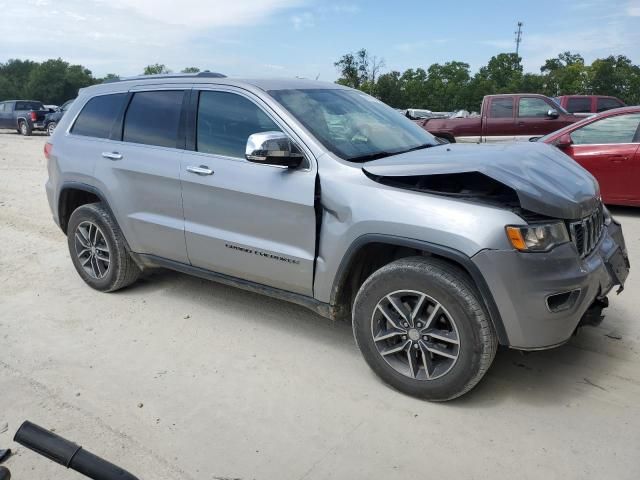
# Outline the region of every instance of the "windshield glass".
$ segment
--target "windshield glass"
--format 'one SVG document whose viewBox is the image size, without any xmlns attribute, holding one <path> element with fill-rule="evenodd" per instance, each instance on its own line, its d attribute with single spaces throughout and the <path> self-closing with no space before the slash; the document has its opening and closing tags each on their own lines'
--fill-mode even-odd
<svg viewBox="0 0 640 480">
<path fill-rule="evenodd" d="M 422 148 L 439 145 L 433 136 L 395 110 L 374 98 L 358 91 L 338 89 L 303 89 L 299 90 L 272 90 L 268 93 L 285 108 L 319 141 L 328 149 L 342 159 L 359 162 L 371 160 Z"/>
</svg>

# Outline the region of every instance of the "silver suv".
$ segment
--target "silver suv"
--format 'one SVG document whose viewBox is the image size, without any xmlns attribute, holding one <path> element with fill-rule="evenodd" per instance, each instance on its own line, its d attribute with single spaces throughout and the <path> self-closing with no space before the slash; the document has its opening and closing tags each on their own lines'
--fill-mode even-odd
<svg viewBox="0 0 640 480">
<path fill-rule="evenodd" d="M 333 84 L 299 80 L 235 80 L 214 73 L 133 78 L 83 89 L 45 147 L 49 175 L 46 190 L 54 218 L 67 237 L 72 261 L 79 275 L 91 287 L 108 293 L 132 284 L 146 267 L 165 267 L 294 302 L 332 319 L 351 318 L 356 341 L 367 363 L 383 380 L 400 391 L 431 400 L 450 400 L 472 389 L 487 371 L 499 345 L 525 350 L 545 349 L 565 343 L 581 324 L 597 322 L 611 289 L 624 283 L 630 267 L 620 226 L 602 205 L 596 180 L 556 148 L 541 144 L 465 145 L 443 144 L 402 115 L 364 93 Z"/>
</svg>

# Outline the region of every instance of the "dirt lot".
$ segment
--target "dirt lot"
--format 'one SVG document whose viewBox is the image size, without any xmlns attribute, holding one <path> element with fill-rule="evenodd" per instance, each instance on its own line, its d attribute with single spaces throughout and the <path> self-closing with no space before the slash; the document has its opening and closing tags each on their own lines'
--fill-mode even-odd
<svg viewBox="0 0 640 480">
<path fill-rule="evenodd" d="M 65 238 L 51 219 L 44 191 L 46 172 L 42 150 L 46 136 L 21 137 L 10 131 L 0 131 L 0 447 L 17 449 L 8 463 L 16 479 L 71 479 L 80 477 L 28 452 L 10 440 L 24 418 L 40 423 L 131 470 L 142 479 L 265 479 L 564 478 L 600 478 L 637 479 L 640 472 L 640 301 L 638 272 L 632 272 L 625 293 L 614 298 L 601 327 L 585 329 L 566 346 L 553 351 L 525 355 L 509 350 L 500 351 L 491 370 L 477 389 L 462 399 L 448 404 L 432 404 L 406 397 L 384 386 L 368 369 L 355 347 L 348 324 L 334 324 L 296 306 L 171 272 L 155 272 L 122 293 L 101 294 L 84 285 L 69 261 Z M 623 222 L 634 268 L 640 267 L 640 210 L 615 209 L 614 214 Z"/>
</svg>

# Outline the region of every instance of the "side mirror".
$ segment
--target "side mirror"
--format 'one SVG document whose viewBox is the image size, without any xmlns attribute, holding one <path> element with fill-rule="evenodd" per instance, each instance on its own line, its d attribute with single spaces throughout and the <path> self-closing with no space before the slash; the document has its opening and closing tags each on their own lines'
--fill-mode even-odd
<svg viewBox="0 0 640 480">
<path fill-rule="evenodd" d="M 559 116 L 559 114 L 557 110 L 553 108 L 552 108 L 547 111 L 547 116 L 551 118 L 558 118 Z"/>
<path fill-rule="evenodd" d="M 261 164 L 291 168 L 297 168 L 302 162 L 303 156 L 291 141 L 287 135 L 281 132 L 273 131 L 251 134 L 247 141 L 245 153 L 245 157 L 248 161 Z"/>
<path fill-rule="evenodd" d="M 562 135 L 555 141 L 555 146 L 559 148 L 565 148 L 570 146 L 573 142 L 570 133 L 566 133 Z"/>
</svg>

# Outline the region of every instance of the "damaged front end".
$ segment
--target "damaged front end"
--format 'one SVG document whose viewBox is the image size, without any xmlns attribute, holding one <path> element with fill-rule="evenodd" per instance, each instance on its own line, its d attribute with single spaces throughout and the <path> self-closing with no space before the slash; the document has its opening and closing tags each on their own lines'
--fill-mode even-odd
<svg viewBox="0 0 640 480">
<path fill-rule="evenodd" d="M 394 156 L 366 163 L 363 167 L 364 174 L 373 181 L 389 186 L 454 199 L 464 208 L 463 202 L 477 203 L 511 211 L 524 220 L 519 224 L 486 226 L 503 230 L 513 248 L 482 246 L 471 258 L 489 286 L 504 325 L 509 346 L 516 349 L 531 350 L 550 348 L 566 342 L 580 325 L 597 325 L 602 319 L 602 311 L 608 304 L 607 295 L 615 286 L 623 286 L 630 268 L 620 226 L 611 219 L 601 202 L 597 180 L 571 159 L 553 147 L 534 143 L 500 145 L 448 145 Z"/>
<path fill-rule="evenodd" d="M 370 178 L 380 183 L 427 193 L 450 196 L 504 207 L 556 219 L 580 219 L 594 211 L 600 203 L 598 184 L 592 176 L 569 157 L 553 147 L 535 143 L 518 143 L 503 145 L 462 145 L 454 144 L 406 153 L 366 163 L 362 171 Z"/>
</svg>

